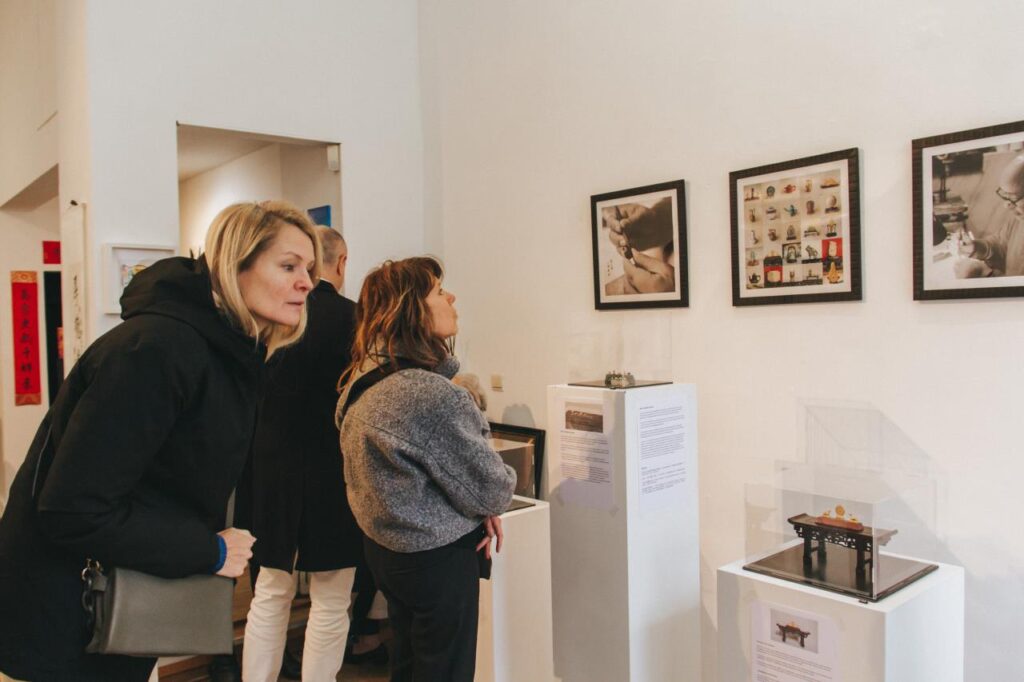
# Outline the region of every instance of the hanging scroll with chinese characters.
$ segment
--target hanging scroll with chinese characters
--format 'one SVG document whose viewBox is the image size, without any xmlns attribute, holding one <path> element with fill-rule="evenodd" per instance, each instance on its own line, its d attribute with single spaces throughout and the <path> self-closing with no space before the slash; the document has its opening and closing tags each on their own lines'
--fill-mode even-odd
<svg viewBox="0 0 1024 682">
<path fill-rule="evenodd" d="M 41 386 L 38 303 L 38 288 L 37 273 L 30 271 L 11 271 L 11 278 L 15 391 L 15 406 L 41 405 Z"/>
</svg>

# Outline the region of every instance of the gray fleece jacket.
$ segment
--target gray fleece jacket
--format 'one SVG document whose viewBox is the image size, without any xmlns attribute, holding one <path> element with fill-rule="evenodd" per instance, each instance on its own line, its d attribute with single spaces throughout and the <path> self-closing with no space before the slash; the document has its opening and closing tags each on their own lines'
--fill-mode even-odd
<svg viewBox="0 0 1024 682">
<path fill-rule="evenodd" d="M 488 424 L 468 393 L 449 380 L 458 370 L 458 361 L 451 357 L 433 371 L 409 368 L 388 376 L 365 391 L 349 409 L 341 422 L 341 408 L 348 399 L 348 389 L 342 394 L 337 411 L 349 503 L 359 526 L 372 540 L 393 551 L 406 553 L 431 549 L 451 543 L 480 525 L 486 516 L 501 514 L 508 509 L 516 483 L 516 474 L 490 446 Z"/>
</svg>

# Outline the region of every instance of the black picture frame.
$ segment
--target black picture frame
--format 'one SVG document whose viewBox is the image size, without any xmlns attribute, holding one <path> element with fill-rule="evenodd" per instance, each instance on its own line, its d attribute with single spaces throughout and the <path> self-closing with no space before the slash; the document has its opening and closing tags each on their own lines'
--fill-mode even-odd
<svg viewBox="0 0 1024 682">
<path fill-rule="evenodd" d="M 1024 185 L 1024 120 L 912 140 L 914 301 L 1011 297 L 1024 296 Z"/>
<path fill-rule="evenodd" d="M 742 306 L 862 300 L 859 149 L 849 148 L 843 150 L 730 172 L 731 259 L 733 306 Z"/>
<path fill-rule="evenodd" d="M 532 491 L 520 481 L 517 482 L 516 494 L 537 499 L 542 499 L 541 485 L 544 462 L 545 431 L 540 429 L 493 422 L 489 422 L 492 437 L 521 442 L 533 445 L 532 480 Z"/>
<path fill-rule="evenodd" d="M 685 180 L 676 180 L 667 182 L 610 192 L 591 196 L 594 301 L 596 310 L 610 310 L 688 307 L 689 299 L 686 228 Z M 627 243 L 624 251 L 612 243 L 609 234 L 622 233 Z"/>
</svg>

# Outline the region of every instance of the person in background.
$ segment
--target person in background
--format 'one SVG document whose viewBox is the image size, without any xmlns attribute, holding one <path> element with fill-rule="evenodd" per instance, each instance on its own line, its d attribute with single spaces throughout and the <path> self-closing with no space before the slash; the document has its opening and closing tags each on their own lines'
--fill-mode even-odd
<svg viewBox="0 0 1024 682">
<path fill-rule="evenodd" d="M 338 431 L 334 421 L 338 379 L 349 363 L 355 318 L 355 304 L 338 293 L 344 283 L 348 249 L 340 233 L 328 227 L 317 227 L 323 250 L 321 281 L 307 299 L 309 321 L 303 339 L 278 355 L 271 364 L 254 442 L 251 475 L 251 530 L 260 540 L 255 547 L 253 565 L 259 568 L 245 630 L 242 673 L 244 682 L 275 682 L 281 670 L 292 600 L 296 592 L 298 571 L 310 571 L 310 606 L 301 666 L 301 679 L 307 682 L 334 681 L 341 667 L 349 628 L 348 614 L 356 565 L 362 560 L 362 535 L 352 515 L 346 496 Z"/>
<path fill-rule="evenodd" d="M 958 248 L 960 255 L 965 257 L 957 261 L 954 272 L 958 278 L 973 278 L 995 276 L 1024 276 L 1024 154 L 1020 154 L 1008 162 L 1001 173 L 996 195 L 1003 201 L 1005 208 L 1003 215 L 993 220 L 993 229 L 989 235 L 976 237 L 966 231 L 962 234 Z"/>
<path fill-rule="evenodd" d="M 387 601 L 392 630 L 391 681 L 436 680 L 463 682 L 474 679 L 480 577 L 488 575 L 492 536 L 500 549 L 502 537 L 499 515 L 509 508 L 517 476 L 488 444 L 488 425 L 469 393 L 449 381 L 459 369 L 450 344 L 458 329 L 454 295 L 443 289 L 441 264 L 428 256 L 387 262 L 369 273 L 364 281 L 357 312 L 357 329 L 350 368 L 344 377 L 338 415 L 349 500 L 356 519 L 365 533 L 366 561 Z"/>
<path fill-rule="evenodd" d="M 204 257 L 163 259 L 135 276 L 121 297 L 123 323 L 97 339 L 73 367 L 41 425 L 12 486 L 0 528 L 0 671 L 15 678 L 37 682 L 131 682 L 148 680 L 157 659 L 84 654 L 88 635 L 81 574 L 87 558 L 171 579 L 206 572 L 234 578 L 243 573 L 255 538 L 245 530 L 224 527 L 228 500 L 250 452 L 265 360 L 298 339 L 305 329 L 305 299 L 319 277 L 319 241 L 305 213 L 285 202 L 232 204 L 217 215 L 207 233 Z"/>
</svg>

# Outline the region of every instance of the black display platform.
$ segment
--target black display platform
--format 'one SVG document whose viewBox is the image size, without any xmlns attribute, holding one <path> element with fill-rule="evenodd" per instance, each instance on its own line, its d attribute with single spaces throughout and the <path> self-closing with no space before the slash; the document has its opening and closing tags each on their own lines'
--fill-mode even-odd
<svg viewBox="0 0 1024 682">
<path fill-rule="evenodd" d="M 671 380 L 635 380 L 634 384 L 629 386 L 613 387 L 607 386 L 603 380 L 594 380 L 592 381 L 569 382 L 568 386 L 607 388 L 614 390 L 619 390 L 643 387 L 671 384 Z"/>
<path fill-rule="evenodd" d="M 793 582 L 805 584 L 865 600 L 876 602 L 894 593 L 938 568 L 936 565 L 884 554 L 878 561 L 878 585 L 872 585 L 870 569 L 859 574 L 865 577 L 858 578 L 856 550 L 831 544 L 827 548 L 826 560 L 821 562 L 815 554 L 810 566 L 804 563 L 804 547 L 802 543 L 743 566 L 746 570 Z"/>
</svg>

